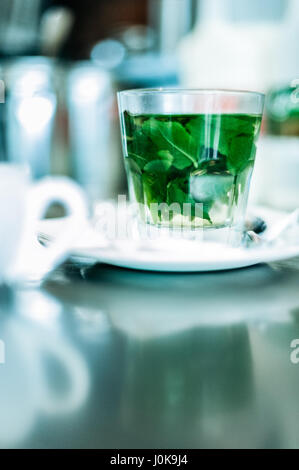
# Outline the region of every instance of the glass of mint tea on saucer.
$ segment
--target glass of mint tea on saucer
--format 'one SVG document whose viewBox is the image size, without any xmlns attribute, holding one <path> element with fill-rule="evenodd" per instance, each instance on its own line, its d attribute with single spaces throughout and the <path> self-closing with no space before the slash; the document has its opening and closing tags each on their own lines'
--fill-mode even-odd
<svg viewBox="0 0 299 470">
<path fill-rule="evenodd" d="M 124 157 L 128 180 L 130 200 L 137 205 L 139 218 L 143 222 L 159 228 L 197 230 L 202 230 L 203 238 L 236 244 L 241 240 L 251 178 L 256 152 L 256 144 L 260 131 L 264 101 L 264 95 L 256 92 L 221 90 L 204 90 L 162 89 L 141 89 L 118 92 L 118 97 Z"/>
</svg>

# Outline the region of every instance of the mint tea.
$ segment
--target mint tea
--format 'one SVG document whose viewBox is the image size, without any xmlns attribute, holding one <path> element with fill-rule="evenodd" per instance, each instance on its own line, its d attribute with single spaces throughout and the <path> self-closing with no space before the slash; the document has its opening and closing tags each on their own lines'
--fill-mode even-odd
<svg viewBox="0 0 299 470">
<path fill-rule="evenodd" d="M 242 221 L 247 202 L 249 187 L 256 151 L 256 142 L 260 129 L 261 115 L 241 114 L 168 114 L 134 114 L 124 111 L 122 115 L 122 125 L 126 171 L 128 176 L 130 197 L 139 204 L 140 214 L 146 222 L 161 226 L 218 228 L 236 225 Z"/>
</svg>

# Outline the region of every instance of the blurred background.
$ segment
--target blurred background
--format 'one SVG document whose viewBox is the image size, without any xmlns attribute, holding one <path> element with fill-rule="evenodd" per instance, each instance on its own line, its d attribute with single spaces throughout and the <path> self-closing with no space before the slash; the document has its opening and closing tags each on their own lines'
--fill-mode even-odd
<svg viewBox="0 0 299 470">
<path fill-rule="evenodd" d="M 126 191 L 116 99 L 116 91 L 129 88 L 165 86 L 234 88 L 261 91 L 268 95 L 262 135 L 251 193 L 251 201 L 280 209 L 289 210 L 299 206 L 299 84 L 299 0 L 84 0 L 1 0 L 0 15 L 0 75 L 5 87 L 0 106 L 0 160 L 25 163 L 30 165 L 33 176 L 39 178 L 48 174 L 70 175 L 81 184 L 87 192 L 91 203 Z"/>
</svg>

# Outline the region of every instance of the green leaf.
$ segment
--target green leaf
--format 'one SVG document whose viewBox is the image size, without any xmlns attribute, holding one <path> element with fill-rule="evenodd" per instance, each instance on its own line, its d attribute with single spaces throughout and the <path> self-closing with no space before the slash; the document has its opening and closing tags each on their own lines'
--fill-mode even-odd
<svg viewBox="0 0 299 470">
<path fill-rule="evenodd" d="M 192 136 L 188 134 L 182 125 L 177 122 L 161 122 L 151 116 L 143 125 L 143 131 L 160 150 L 169 151 L 173 157 L 173 166 L 178 169 L 182 170 L 193 165 L 197 168 L 198 167 L 196 151 L 196 144 Z"/>
<path fill-rule="evenodd" d="M 142 128 L 136 128 L 133 133 L 134 137 L 126 140 L 127 146 L 127 151 L 129 156 L 135 157 L 144 160 L 144 164 L 150 161 L 158 158 L 158 153 L 159 149 L 156 146 L 147 136 L 142 130 Z M 141 166 L 140 159 L 137 163 Z"/>
<path fill-rule="evenodd" d="M 170 205 L 177 202 L 180 206 L 180 212 L 182 215 L 184 208 L 184 204 L 190 204 L 191 206 L 190 214 L 192 218 L 198 215 L 197 211 L 198 203 L 190 196 L 189 191 L 189 185 L 188 180 L 178 178 L 168 183 L 167 188 L 167 204 Z M 202 204 L 202 218 L 211 221 L 208 211 L 210 208 L 210 204 Z"/>
<path fill-rule="evenodd" d="M 141 171 L 144 166 L 146 162 L 146 160 L 139 156 L 135 154 L 131 153 L 130 152 L 128 157 L 125 157 L 125 162 L 126 164 L 132 172 L 139 173 L 141 174 L 143 172 Z"/>
<path fill-rule="evenodd" d="M 144 171 L 151 172 L 164 173 L 168 171 L 171 165 L 169 162 L 162 160 L 153 160 L 145 165 L 144 170 Z"/>
<path fill-rule="evenodd" d="M 166 175 L 162 173 L 159 175 L 159 179 L 155 174 L 149 173 L 143 173 L 142 178 L 144 192 L 145 198 L 145 202 L 150 209 L 151 209 L 150 205 L 154 203 L 160 204 L 166 202 L 166 192 L 167 184 Z M 153 218 L 154 223 L 158 222 L 159 219 L 156 219 L 156 211 L 151 211 Z"/>
<path fill-rule="evenodd" d="M 222 124 L 222 128 L 224 132 L 228 132 L 231 136 L 236 135 L 245 134 L 248 136 L 252 137 L 255 135 L 256 125 L 257 124 L 256 119 L 249 119 L 249 115 L 242 116 L 226 115 L 224 114 L 221 119 Z"/>
<path fill-rule="evenodd" d="M 142 176 L 142 179 L 144 187 L 146 199 L 147 204 L 150 204 L 152 202 L 157 202 L 159 193 L 160 193 L 160 188 L 157 187 L 156 178 L 151 174 L 144 173 Z"/>
<path fill-rule="evenodd" d="M 206 116 L 198 116 L 190 120 L 186 127 L 187 129 L 196 140 L 197 146 L 198 148 L 203 147 L 210 150 L 210 153 L 213 149 L 215 155 L 210 157 L 214 159 L 218 152 L 223 155 L 227 155 L 229 147 L 229 140 L 230 134 L 224 131 L 222 127 L 222 121 L 220 116 L 210 116 L 212 117 Z"/>
<path fill-rule="evenodd" d="M 168 183 L 167 188 L 167 202 L 169 205 L 173 203 L 177 203 L 182 204 L 186 201 L 187 197 L 188 185 L 184 180 L 178 178 L 173 180 Z"/>
<path fill-rule="evenodd" d="M 173 163 L 174 158 L 173 155 L 168 151 L 160 150 L 158 153 L 159 158 L 164 161 L 168 163 L 170 167 Z"/>
<path fill-rule="evenodd" d="M 133 134 L 133 128 L 130 114 L 126 111 L 124 111 L 123 116 L 123 122 L 121 119 L 121 124 L 124 125 L 123 133 L 125 134 L 127 139 L 128 139 L 132 138 Z"/>
<path fill-rule="evenodd" d="M 144 166 L 144 171 L 151 172 L 167 172 L 171 166 L 173 162 L 173 157 L 169 151 L 159 151 L 158 154 L 159 159 L 151 161 Z"/>
<path fill-rule="evenodd" d="M 254 143 L 249 139 L 245 136 L 238 136 L 233 139 L 231 143 L 230 150 L 227 159 L 227 165 L 228 169 L 232 175 L 237 175 L 245 169 L 249 162 L 254 159 L 256 151 L 256 147 Z"/>
</svg>

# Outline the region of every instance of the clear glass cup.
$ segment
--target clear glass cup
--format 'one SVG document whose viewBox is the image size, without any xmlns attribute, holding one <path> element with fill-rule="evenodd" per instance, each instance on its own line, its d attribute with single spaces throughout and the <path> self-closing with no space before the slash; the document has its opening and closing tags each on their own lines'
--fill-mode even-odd
<svg viewBox="0 0 299 470">
<path fill-rule="evenodd" d="M 124 157 L 128 180 L 130 200 L 138 204 L 140 217 L 145 223 L 172 229 L 201 229 L 208 239 L 216 234 L 224 241 L 232 240 L 231 233 L 239 234 L 243 233 L 244 219 L 256 151 L 256 142 L 260 131 L 264 102 L 264 95 L 260 93 L 241 91 L 217 90 L 151 89 L 139 89 L 119 92 L 118 97 Z"/>
</svg>

